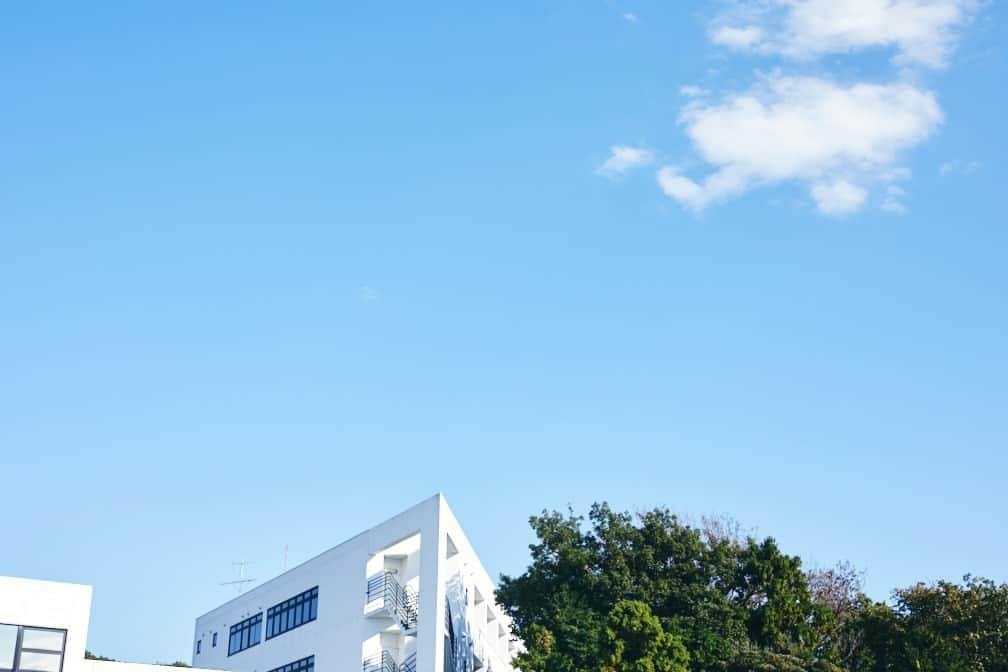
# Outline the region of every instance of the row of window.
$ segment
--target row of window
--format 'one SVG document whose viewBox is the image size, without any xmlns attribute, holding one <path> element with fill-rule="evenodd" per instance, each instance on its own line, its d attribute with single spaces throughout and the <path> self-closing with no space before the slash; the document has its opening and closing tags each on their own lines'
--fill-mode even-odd
<svg viewBox="0 0 1008 672">
<path fill-rule="evenodd" d="M 0 624 L 0 672 L 61 672 L 66 634 L 66 630 Z"/>
<path fill-rule="evenodd" d="M 316 620 L 317 616 L 319 590 L 317 586 L 267 609 L 266 640 L 307 623 Z M 228 657 L 260 643 L 262 639 L 262 626 L 263 614 L 261 612 L 230 627 Z M 293 672 L 313 672 L 314 660 L 312 656 L 311 661 L 311 669 L 302 670 L 299 668 Z M 200 654 L 201 640 L 197 640 L 196 654 Z M 217 633 L 213 633 L 213 646 L 216 646 Z M 296 664 L 304 663 L 310 659 L 304 659 Z"/>
<path fill-rule="evenodd" d="M 266 640 L 307 623 L 317 618 L 318 593 L 318 586 L 315 587 L 276 605 L 267 610 Z"/>
<path fill-rule="evenodd" d="M 231 626 L 229 642 L 228 657 L 256 645 L 260 643 L 261 639 L 262 617 L 262 611 L 255 615 L 237 624 Z"/>
<path fill-rule="evenodd" d="M 314 672 L 314 656 L 310 656 L 299 660 L 270 670 L 267 672 Z"/>
</svg>

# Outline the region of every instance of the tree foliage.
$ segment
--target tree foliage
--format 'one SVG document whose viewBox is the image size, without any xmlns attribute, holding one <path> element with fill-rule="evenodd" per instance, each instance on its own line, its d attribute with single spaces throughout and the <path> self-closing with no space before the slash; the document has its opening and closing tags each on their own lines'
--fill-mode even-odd
<svg viewBox="0 0 1008 672">
<path fill-rule="evenodd" d="M 739 541 L 729 536 L 707 536 L 666 510 L 658 509 L 635 516 L 612 511 L 606 504 L 597 504 L 590 510 L 587 527 L 583 518 L 570 513 L 546 512 L 530 520 L 539 541 L 531 546 L 532 561 L 525 573 L 516 577 L 503 576 L 497 598 L 514 619 L 518 635 L 526 642 L 527 652 L 521 661 L 524 672 L 597 672 L 605 658 L 608 627 L 618 604 L 632 601 L 644 606 L 660 628 L 688 650 L 692 669 L 710 669 L 735 657 L 741 648 L 753 645 L 770 652 L 810 659 L 817 642 L 815 630 L 819 617 L 798 558 L 783 554 L 772 539 Z M 611 665 L 612 669 L 641 670 L 645 668 Z M 647 663 L 656 666 L 653 654 Z"/>
<path fill-rule="evenodd" d="M 970 577 L 960 583 L 921 584 L 894 592 L 892 604 L 874 603 L 862 593 L 861 574 L 848 564 L 806 573 L 799 557 L 784 554 L 772 538 L 741 537 L 737 523 L 705 518 L 699 527 L 688 525 L 666 509 L 657 509 L 633 516 L 596 503 L 586 517 L 549 511 L 529 519 L 538 541 L 530 546 L 532 562 L 520 576 L 503 576 L 496 598 L 513 618 L 515 633 L 526 644 L 516 663 L 527 672 L 1008 672 L 1008 586 Z"/>
<path fill-rule="evenodd" d="M 871 672 L 906 669 L 928 672 L 1008 672 L 1008 584 L 997 585 L 989 580 L 966 576 L 961 584 L 942 581 L 929 585 L 921 583 L 894 593 L 895 607 L 878 604 L 868 608 L 855 625 L 867 638 L 861 669 Z"/>
<path fill-rule="evenodd" d="M 622 600 L 615 605 L 609 615 L 602 640 L 602 672 L 687 672 L 689 655 L 678 636 L 665 632 L 658 618 L 653 615 L 647 604 L 639 601 Z"/>
</svg>

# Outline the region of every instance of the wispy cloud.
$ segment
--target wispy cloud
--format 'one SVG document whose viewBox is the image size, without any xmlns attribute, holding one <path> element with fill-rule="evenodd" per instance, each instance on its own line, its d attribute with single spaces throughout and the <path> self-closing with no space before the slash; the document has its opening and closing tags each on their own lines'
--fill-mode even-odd
<svg viewBox="0 0 1008 672">
<path fill-rule="evenodd" d="M 906 195 L 906 191 L 897 185 L 888 185 L 885 198 L 881 206 L 882 210 L 889 213 L 899 215 L 906 215 L 909 211 L 908 207 L 904 204 L 903 200 Z"/>
<path fill-rule="evenodd" d="M 867 198 L 867 191 L 861 187 L 842 179 L 832 182 L 822 182 L 814 184 L 811 190 L 811 194 L 819 211 L 826 215 L 839 216 L 847 215 L 858 211 Z"/>
<path fill-rule="evenodd" d="M 368 285 L 363 285 L 357 289 L 357 295 L 359 300 L 364 303 L 373 303 L 378 302 L 381 298 L 381 292 L 377 289 Z"/>
<path fill-rule="evenodd" d="M 680 94 L 686 97 L 694 98 L 706 95 L 708 91 L 698 86 L 692 85 L 681 86 L 679 90 Z"/>
<path fill-rule="evenodd" d="M 623 19 L 629 23 L 636 23 L 639 21 L 639 17 L 634 13 L 626 12 L 622 14 Z"/>
<path fill-rule="evenodd" d="M 790 58 L 807 59 L 831 53 L 843 53 L 874 47 L 895 49 L 897 62 L 922 64 L 931 67 L 944 67 L 955 43 L 958 29 L 968 21 L 978 5 L 978 0 L 741 0 L 734 4 L 733 10 L 718 19 L 712 37 L 715 43 L 741 49 L 751 49 L 764 53 L 776 53 Z"/>
<path fill-rule="evenodd" d="M 859 83 L 844 86 L 825 79 L 809 77 L 788 77 L 777 74 L 766 78 L 750 91 L 729 95 L 719 102 L 687 106 L 680 120 L 698 155 L 715 170 L 697 182 L 668 165 L 658 172 L 658 183 L 666 194 L 692 210 L 699 210 L 716 201 L 763 185 L 795 180 L 807 183 L 817 208 L 825 214 L 848 214 L 860 208 L 866 200 L 865 184 L 891 180 L 902 152 L 928 138 L 942 121 L 942 114 L 933 93 L 902 83 L 884 85 Z"/>
<path fill-rule="evenodd" d="M 950 174 L 970 175 L 974 174 L 982 168 L 982 163 L 978 161 L 972 160 L 969 161 L 957 159 L 943 163 L 938 170 L 942 176 L 952 175 Z"/>
<path fill-rule="evenodd" d="M 610 155 L 605 162 L 596 169 L 595 174 L 611 179 L 615 179 L 622 176 L 633 169 L 650 164 L 655 160 L 654 153 L 645 147 L 638 147 L 615 145 L 610 148 Z"/>
<path fill-rule="evenodd" d="M 715 30 L 711 35 L 711 39 L 714 43 L 733 48 L 740 49 L 751 48 L 761 43 L 763 36 L 763 32 L 761 28 L 753 25 L 741 27 L 727 26 L 723 26 Z"/>
</svg>

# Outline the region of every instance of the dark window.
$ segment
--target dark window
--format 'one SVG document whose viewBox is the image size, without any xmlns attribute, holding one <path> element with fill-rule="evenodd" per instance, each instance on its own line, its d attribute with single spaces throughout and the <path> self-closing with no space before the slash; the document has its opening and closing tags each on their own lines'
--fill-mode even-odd
<svg viewBox="0 0 1008 672">
<path fill-rule="evenodd" d="M 197 640 L 196 647 L 196 653 L 198 656 L 201 652 L 201 639 Z"/>
<path fill-rule="evenodd" d="M 314 672 L 314 656 L 310 656 L 299 660 L 270 670 L 267 672 Z"/>
<path fill-rule="evenodd" d="M 0 672 L 61 672 L 67 630 L 0 624 Z"/>
<path fill-rule="evenodd" d="M 260 643 L 261 639 L 262 611 L 258 614 L 232 626 L 230 629 L 228 657 Z"/>
<path fill-rule="evenodd" d="M 213 632 L 212 637 L 212 647 L 216 648 L 217 644 L 218 634 L 217 632 Z"/>
<path fill-rule="evenodd" d="M 305 592 L 282 602 L 272 607 L 267 610 L 266 640 L 317 619 L 318 588 L 317 586 Z"/>
</svg>

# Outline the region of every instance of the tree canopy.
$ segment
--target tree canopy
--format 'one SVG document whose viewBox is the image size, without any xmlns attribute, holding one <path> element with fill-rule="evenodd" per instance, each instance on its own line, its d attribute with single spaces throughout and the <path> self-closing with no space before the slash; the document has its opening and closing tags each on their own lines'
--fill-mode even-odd
<svg viewBox="0 0 1008 672">
<path fill-rule="evenodd" d="M 741 537 L 736 526 L 721 524 L 689 525 L 665 508 L 634 515 L 616 512 L 604 503 L 594 505 L 586 517 L 546 511 L 529 519 L 538 541 L 530 546 L 532 562 L 520 576 L 503 576 L 496 598 L 513 619 L 515 632 L 526 644 L 517 661 L 523 672 L 873 672 L 912 670 L 943 672 L 1008 672 L 1008 586 L 969 577 L 961 584 L 943 582 L 895 591 L 893 604 L 874 603 L 862 593 L 859 573 L 845 563 L 825 571 L 806 571 L 798 557 L 783 553 L 773 538 Z"/>
</svg>

